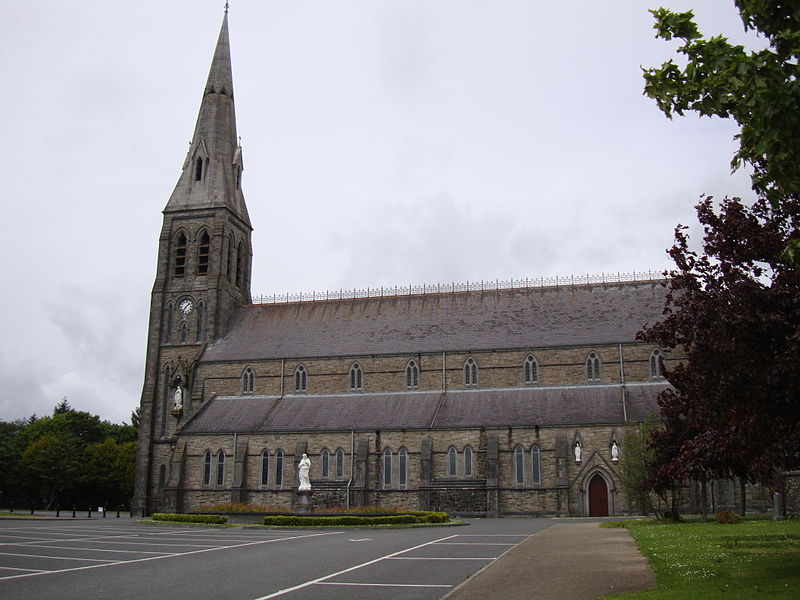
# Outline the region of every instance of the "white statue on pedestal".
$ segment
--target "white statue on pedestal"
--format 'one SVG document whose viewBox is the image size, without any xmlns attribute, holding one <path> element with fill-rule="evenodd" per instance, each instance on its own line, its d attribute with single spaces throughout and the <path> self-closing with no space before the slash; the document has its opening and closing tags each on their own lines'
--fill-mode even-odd
<svg viewBox="0 0 800 600">
<path fill-rule="evenodd" d="M 575 462 L 577 463 L 581 462 L 581 458 L 582 450 L 581 448 L 580 441 L 576 441 L 575 443 L 574 452 Z"/>
<path fill-rule="evenodd" d="M 612 443 L 611 450 L 611 454 L 612 462 L 618 462 L 619 458 L 619 448 L 615 439 Z"/>
<path fill-rule="evenodd" d="M 182 404 L 183 390 L 179 382 L 174 393 L 173 402 L 173 410 L 182 410 Z"/>
<path fill-rule="evenodd" d="M 309 473 L 311 462 L 306 453 L 304 453 L 300 462 L 299 463 L 299 484 L 298 491 L 311 491 L 311 486 L 309 477 Z"/>
</svg>

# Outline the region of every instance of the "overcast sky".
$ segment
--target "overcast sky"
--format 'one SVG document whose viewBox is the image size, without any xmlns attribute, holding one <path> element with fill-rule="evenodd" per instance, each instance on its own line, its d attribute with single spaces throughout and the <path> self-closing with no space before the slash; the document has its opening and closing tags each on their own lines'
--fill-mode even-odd
<svg viewBox="0 0 800 600">
<path fill-rule="evenodd" d="M 677 44 L 656 40 L 647 8 L 657 8 L 659 0 L 545 2 L 541 0 L 233 0 L 229 14 L 238 127 L 244 150 L 243 188 L 254 227 L 253 294 L 664 269 L 675 224 L 694 224 L 693 206 L 701 194 L 750 196 L 747 174 L 730 174 L 734 124 L 691 116 L 669 122 L 642 93 L 641 66 L 654 66 L 673 56 Z M 3 343 L 0 349 L 0 420 L 48 414 L 64 395 L 74 407 L 116 422 L 127 421 L 141 394 L 148 314 L 162 214 L 186 155 L 222 16 L 223 0 L 166 0 L 159 3 L 44 0 L 0 0 L 0 78 L 4 85 L 0 155 L 4 233 L 0 235 Z M 733 1 L 662 2 L 678 11 L 694 8 L 703 31 L 746 41 Z"/>
</svg>

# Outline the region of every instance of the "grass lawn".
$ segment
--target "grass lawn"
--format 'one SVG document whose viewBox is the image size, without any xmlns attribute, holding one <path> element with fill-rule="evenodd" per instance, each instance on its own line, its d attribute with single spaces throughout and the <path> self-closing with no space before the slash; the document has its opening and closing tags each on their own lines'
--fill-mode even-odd
<svg viewBox="0 0 800 600">
<path fill-rule="evenodd" d="M 728 598 L 762 598 L 796 600 L 800 597 L 800 520 L 779 521 L 763 520 L 747 520 L 737 524 L 724 524 L 695 522 L 675 523 L 655 521 L 626 521 L 625 525 L 656 572 L 658 589 L 643 592 L 606 596 L 607 599 L 678 600 L 690 599 L 694 600 Z"/>
</svg>

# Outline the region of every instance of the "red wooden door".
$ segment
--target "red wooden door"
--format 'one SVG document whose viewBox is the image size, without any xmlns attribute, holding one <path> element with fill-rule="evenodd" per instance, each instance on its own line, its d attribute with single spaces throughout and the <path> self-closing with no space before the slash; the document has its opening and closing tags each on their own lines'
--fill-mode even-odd
<svg viewBox="0 0 800 600">
<path fill-rule="evenodd" d="M 608 503 L 608 492 L 606 483 L 601 475 L 595 474 L 590 481 L 588 488 L 589 496 L 589 516 L 609 516 Z"/>
</svg>

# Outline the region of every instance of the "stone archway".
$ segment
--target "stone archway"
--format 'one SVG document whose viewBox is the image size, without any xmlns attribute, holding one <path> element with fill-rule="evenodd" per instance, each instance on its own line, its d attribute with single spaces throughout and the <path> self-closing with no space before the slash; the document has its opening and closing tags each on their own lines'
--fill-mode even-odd
<svg viewBox="0 0 800 600">
<path fill-rule="evenodd" d="M 587 486 L 588 498 L 588 515 L 593 517 L 598 516 L 609 516 L 609 490 L 605 478 L 599 472 L 595 472 L 591 477 Z"/>
</svg>

